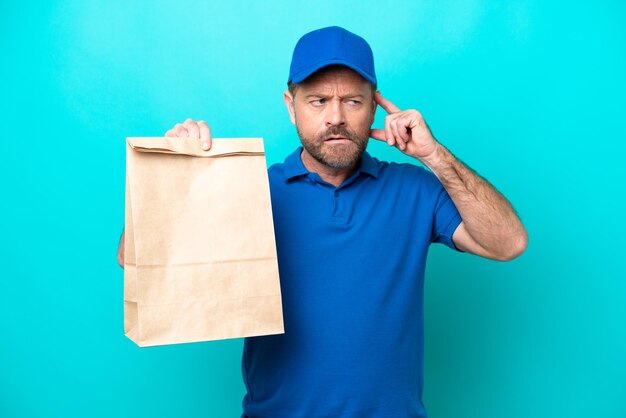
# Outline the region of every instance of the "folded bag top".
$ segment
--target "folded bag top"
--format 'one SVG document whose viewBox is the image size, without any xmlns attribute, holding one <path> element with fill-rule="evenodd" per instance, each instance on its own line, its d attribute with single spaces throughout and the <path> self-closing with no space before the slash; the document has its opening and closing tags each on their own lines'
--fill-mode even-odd
<svg viewBox="0 0 626 418">
<path fill-rule="evenodd" d="M 217 157 L 235 155 L 264 155 L 263 138 L 213 138 L 211 149 L 206 151 L 201 148 L 200 140 L 196 138 L 164 137 L 131 137 L 126 140 L 133 150 L 140 152 L 165 153 L 185 155 L 197 157 Z"/>
</svg>

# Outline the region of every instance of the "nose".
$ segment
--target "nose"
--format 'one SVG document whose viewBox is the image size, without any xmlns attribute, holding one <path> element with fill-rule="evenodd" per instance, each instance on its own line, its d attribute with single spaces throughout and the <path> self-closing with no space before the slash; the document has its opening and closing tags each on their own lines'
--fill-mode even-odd
<svg viewBox="0 0 626 418">
<path fill-rule="evenodd" d="M 326 127 L 337 126 L 342 126 L 346 124 L 345 115 L 340 101 L 333 100 L 328 104 L 327 109 L 326 116 Z"/>
</svg>

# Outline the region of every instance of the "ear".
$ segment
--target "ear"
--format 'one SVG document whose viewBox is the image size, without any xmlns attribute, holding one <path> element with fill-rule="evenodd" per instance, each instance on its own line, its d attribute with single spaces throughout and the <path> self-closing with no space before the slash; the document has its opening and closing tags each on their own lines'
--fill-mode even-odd
<svg viewBox="0 0 626 418">
<path fill-rule="evenodd" d="M 296 123 L 295 118 L 294 99 L 290 92 L 286 90 L 285 89 L 283 98 L 288 111 L 290 115 L 291 122 L 295 125 Z"/>
<path fill-rule="evenodd" d="M 376 111 L 377 109 L 378 103 L 372 97 L 372 104 L 371 117 L 371 121 L 370 125 L 372 125 L 374 123 Z"/>
</svg>

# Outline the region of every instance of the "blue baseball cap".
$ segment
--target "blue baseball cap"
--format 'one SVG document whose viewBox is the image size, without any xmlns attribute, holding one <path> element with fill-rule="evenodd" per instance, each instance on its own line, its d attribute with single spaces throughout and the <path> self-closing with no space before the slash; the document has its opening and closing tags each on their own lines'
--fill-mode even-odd
<svg viewBox="0 0 626 418">
<path fill-rule="evenodd" d="M 301 37 L 294 49 L 290 69 L 288 84 L 292 82 L 296 84 L 301 82 L 315 72 L 327 66 L 335 64 L 346 66 L 357 72 L 373 85 L 377 84 L 372 50 L 365 39 L 347 30 L 337 26 L 332 26 L 310 32 Z"/>
</svg>

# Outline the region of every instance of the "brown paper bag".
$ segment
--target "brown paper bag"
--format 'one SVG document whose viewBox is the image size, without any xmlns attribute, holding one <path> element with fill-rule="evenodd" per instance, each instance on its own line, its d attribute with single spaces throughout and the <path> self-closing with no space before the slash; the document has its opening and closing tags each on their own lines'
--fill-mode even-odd
<svg viewBox="0 0 626 418">
<path fill-rule="evenodd" d="M 240 138 L 214 139 L 211 151 L 203 151 L 197 138 L 127 138 L 124 297 L 124 326 L 126 335 L 141 347 L 283 333 L 282 308 L 269 188 L 262 138 Z"/>
</svg>

